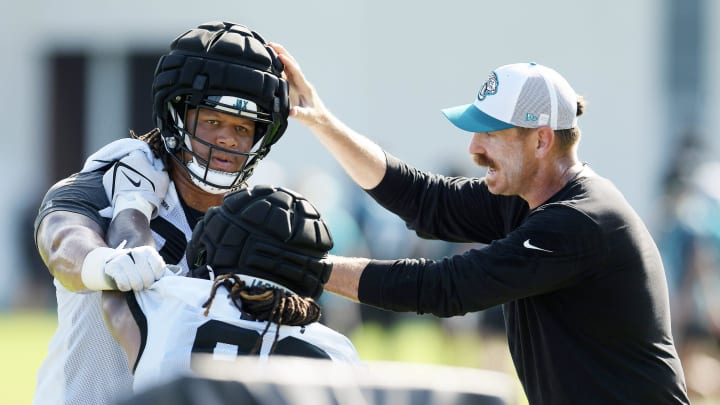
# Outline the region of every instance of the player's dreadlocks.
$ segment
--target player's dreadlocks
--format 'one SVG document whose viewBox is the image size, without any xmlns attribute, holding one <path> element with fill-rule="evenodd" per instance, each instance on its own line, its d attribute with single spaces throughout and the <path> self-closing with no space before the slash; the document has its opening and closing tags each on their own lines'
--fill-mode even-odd
<svg viewBox="0 0 720 405">
<path fill-rule="evenodd" d="M 141 135 L 137 135 L 134 130 L 130 130 L 130 137 L 133 139 L 137 139 L 146 142 L 150 147 L 155 157 L 162 159 L 166 167 L 169 167 L 169 157 L 167 152 L 163 145 L 163 142 L 160 133 L 159 129 L 155 128 L 147 133 Z"/>
<path fill-rule="evenodd" d="M 267 325 L 258 339 L 250 354 L 255 354 L 259 351 L 264 337 L 272 322 L 278 325 L 270 352 L 273 353 L 279 338 L 280 325 L 297 326 L 304 326 L 320 320 L 321 310 L 319 306 L 312 298 L 304 297 L 275 288 L 260 286 L 248 286 L 237 274 L 223 274 L 215 278 L 208 300 L 203 305 L 205 317 L 208 314 L 218 288 L 222 286 L 227 289 L 234 305 L 241 311 L 251 316 L 253 320 L 266 321 Z"/>
</svg>

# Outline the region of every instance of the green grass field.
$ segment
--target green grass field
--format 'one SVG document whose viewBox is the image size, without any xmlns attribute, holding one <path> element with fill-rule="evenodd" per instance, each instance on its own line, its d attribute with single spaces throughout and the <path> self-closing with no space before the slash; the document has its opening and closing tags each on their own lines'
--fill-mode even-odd
<svg viewBox="0 0 720 405">
<path fill-rule="evenodd" d="M 358 350 L 362 359 L 369 361 L 375 360 L 398 361 L 483 368 L 514 374 L 510 360 L 502 341 L 490 342 L 481 342 L 476 335 L 458 335 L 450 337 L 439 328 L 437 323 L 419 319 L 417 322 L 404 322 L 389 330 L 384 330 L 374 325 L 364 325 L 349 336 Z M 47 345 L 56 325 L 56 314 L 52 312 L 22 312 L 0 313 L 0 357 L 2 364 L 0 371 L 0 390 L 3 394 L 1 404 L 30 404 L 35 386 L 36 373 L 47 352 Z"/>
<path fill-rule="evenodd" d="M 468 332 L 449 335 L 435 323 L 419 317 L 417 321 L 405 321 L 388 330 L 384 330 L 377 325 L 365 324 L 349 335 L 363 360 L 370 361 L 376 360 L 434 364 L 486 369 L 503 372 L 516 377 L 503 337 L 482 340 L 478 335 Z M 56 316 L 54 311 L 25 311 L 0 314 L 0 390 L 2 397 L 0 404 L 22 405 L 31 403 L 34 390 L 36 373 L 46 354 L 49 340 L 56 326 Z M 720 398 L 695 398 L 692 403 L 699 405 L 720 404 Z M 515 377 L 520 405 L 527 404 L 518 381 Z"/>
<path fill-rule="evenodd" d="M 2 362 L 0 369 L 0 392 L 2 392 L 2 403 L 11 404 L 30 404 L 35 386 L 35 375 L 37 370 L 47 353 L 47 345 L 56 325 L 56 316 L 55 311 L 49 312 L 22 312 L 0 313 L 0 358 Z"/>
</svg>

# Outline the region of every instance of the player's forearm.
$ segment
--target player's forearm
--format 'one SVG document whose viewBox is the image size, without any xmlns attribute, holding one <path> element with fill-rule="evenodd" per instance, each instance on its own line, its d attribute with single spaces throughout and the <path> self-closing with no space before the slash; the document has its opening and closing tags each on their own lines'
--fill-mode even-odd
<svg viewBox="0 0 720 405">
<path fill-rule="evenodd" d="M 106 240 L 109 247 L 116 247 L 125 241 L 124 246 L 128 248 L 140 246 L 148 246 L 155 247 L 154 241 L 148 219 L 142 212 L 132 209 L 128 209 L 120 212 L 112 221 L 108 229 Z"/>
<path fill-rule="evenodd" d="M 366 137 L 354 131 L 330 113 L 326 112 L 319 124 L 309 127 L 323 145 L 334 157 L 353 180 L 363 189 L 371 189 L 378 185 L 384 176 L 387 167 L 385 153 L 381 147 Z"/>
<path fill-rule="evenodd" d="M 137 324 L 128 306 L 126 299 L 126 293 L 115 291 L 102 291 L 102 301 L 103 317 L 107 327 L 114 339 L 122 346 L 126 353 L 130 367 L 134 366 L 136 362 L 141 342 L 141 335 Z"/>
<path fill-rule="evenodd" d="M 358 294 L 359 282 L 363 271 L 370 261 L 369 259 L 361 258 L 352 258 L 336 256 L 330 256 L 329 259 L 333 264 L 333 268 L 329 280 L 325 285 L 326 290 L 359 303 Z"/>
<path fill-rule="evenodd" d="M 40 254 L 52 275 L 66 288 L 71 291 L 80 291 L 86 289 L 81 277 L 83 262 L 88 253 L 98 247 L 106 246 L 102 236 L 102 229 L 92 221 L 81 215 L 67 212 L 56 212 L 45 217 L 40 225 L 37 235 L 37 243 Z"/>
</svg>

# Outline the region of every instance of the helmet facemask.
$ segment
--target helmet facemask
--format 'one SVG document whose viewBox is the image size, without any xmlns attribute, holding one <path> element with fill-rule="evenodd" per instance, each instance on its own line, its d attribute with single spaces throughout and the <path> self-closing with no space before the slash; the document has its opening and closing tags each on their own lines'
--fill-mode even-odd
<svg viewBox="0 0 720 405">
<path fill-rule="evenodd" d="M 176 103 L 167 103 L 172 130 L 172 137 L 164 137 L 165 144 L 172 157 L 187 171 L 190 178 L 195 185 L 207 192 L 215 194 L 224 194 L 244 187 L 246 181 L 251 175 L 258 163 L 269 152 L 277 127 L 273 123 L 271 115 L 262 111 L 255 102 L 243 98 L 231 96 L 208 96 L 195 106 L 189 104 L 190 97 L 186 96 L 184 101 L 181 97 L 175 97 Z M 255 132 L 251 151 L 243 152 L 224 148 L 206 141 L 197 136 L 198 117 L 202 108 L 221 113 L 249 119 L 255 122 Z M 208 164 L 216 153 L 221 153 L 226 156 L 233 156 L 242 158 L 243 164 L 239 171 L 233 172 L 227 172 L 210 168 Z M 207 148 L 207 152 L 204 156 L 193 150 L 191 139 Z M 188 113 L 194 115 L 193 128 L 186 128 L 184 117 L 188 117 Z"/>
<path fill-rule="evenodd" d="M 284 67 L 273 50 L 259 34 L 242 25 L 228 22 L 207 22 L 179 36 L 172 42 L 169 52 L 158 61 L 153 82 L 153 119 L 160 132 L 166 151 L 185 170 L 192 181 L 205 192 L 223 194 L 242 188 L 260 160 L 268 154 L 273 144 L 277 142 L 286 130 L 290 107 L 288 82 L 282 77 Z M 203 137 L 202 120 L 191 127 L 192 115 L 204 109 L 254 120 L 256 128 L 251 149 L 242 153 L 212 145 L 196 136 L 198 127 Z M 215 162 L 214 155 L 224 160 L 243 161 L 242 167 L 210 164 L 216 168 L 221 167 L 236 171 L 230 173 L 209 169 L 208 162 Z"/>
</svg>

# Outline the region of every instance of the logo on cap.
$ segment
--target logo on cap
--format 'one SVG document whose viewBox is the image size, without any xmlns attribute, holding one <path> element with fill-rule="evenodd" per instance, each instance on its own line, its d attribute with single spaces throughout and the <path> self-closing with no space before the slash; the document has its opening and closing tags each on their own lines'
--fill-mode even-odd
<svg viewBox="0 0 720 405">
<path fill-rule="evenodd" d="M 487 80 L 483 85 L 479 91 L 477 98 L 481 101 L 485 99 L 489 95 L 493 95 L 497 93 L 498 83 L 498 79 L 496 74 L 493 70 L 490 74 Z"/>
</svg>

